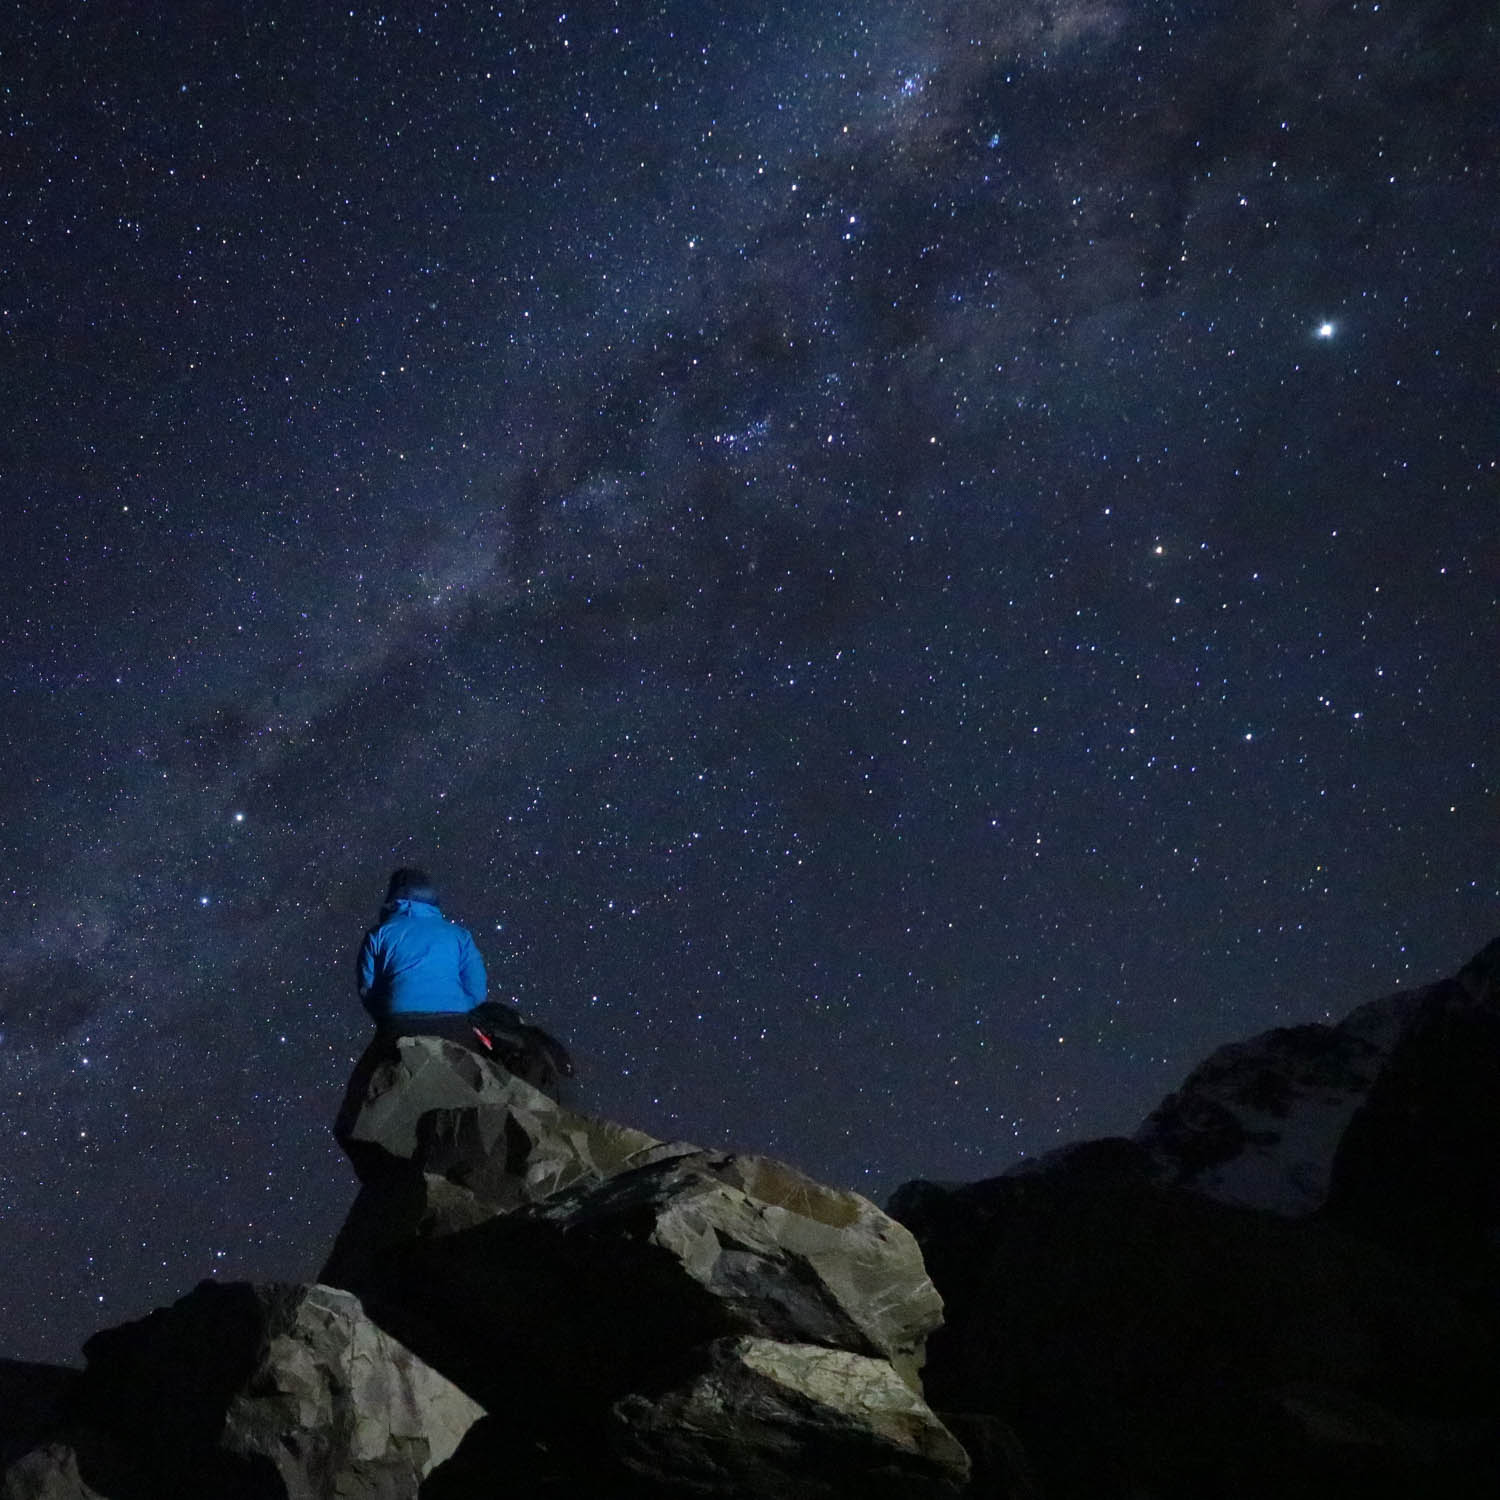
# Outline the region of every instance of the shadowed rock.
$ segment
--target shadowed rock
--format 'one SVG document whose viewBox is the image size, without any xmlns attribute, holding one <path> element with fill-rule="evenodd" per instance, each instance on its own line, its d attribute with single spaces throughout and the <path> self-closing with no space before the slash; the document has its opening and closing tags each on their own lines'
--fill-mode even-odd
<svg viewBox="0 0 1500 1500">
<path fill-rule="evenodd" d="M 19 1361 L 0 1360 L 0 1466 L 41 1443 L 60 1425 L 68 1401 L 81 1377 L 79 1369 Z"/>
<path fill-rule="evenodd" d="M 356 1291 L 382 1323 L 519 1431 L 608 1448 L 622 1431 L 611 1409 L 650 1411 L 658 1435 L 698 1380 L 714 1348 L 812 1347 L 849 1356 L 867 1381 L 825 1379 L 801 1423 L 808 1432 L 826 1422 L 834 1445 L 868 1441 L 871 1368 L 902 1387 L 923 1431 L 942 1432 L 921 1401 L 919 1377 L 927 1335 L 941 1322 L 941 1305 L 911 1234 L 867 1200 L 817 1183 L 786 1164 L 765 1157 L 708 1152 L 569 1111 L 472 1053 L 436 1038 L 411 1036 L 356 1074 L 336 1127 L 363 1184 L 322 1277 Z M 905 1459 L 907 1477 L 952 1482 L 957 1443 L 946 1433 L 930 1453 L 919 1445 Z M 797 1369 L 835 1368 L 798 1355 Z M 840 1390 L 856 1405 L 839 1412 Z"/>
<path fill-rule="evenodd" d="M 914 1225 L 947 1304 L 948 1324 L 933 1338 L 925 1383 L 939 1414 L 978 1413 L 1013 1427 L 1046 1495 L 1278 1496 L 1317 1500 L 1332 1494 L 1470 1496 L 1489 1492 L 1474 1476 L 1498 1480 L 1500 1395 L 1493 1371 L 1500 1352 L 1489 1299 L 1446 1284 L 1391 1252 L 1322 1223 L 1235 1207 L 1150 1182 L 1147 1163 L 1125 1143 L 1101 1143 L 1101 1152 L 1075 1151 L 1042 1170 L 953 1189 L 903 1189 L 891 1205 Z"/>
<path fill-rule="evenodd" d="M 628 1466 L 647 1479 L 690 1487 L 697 1493 L 747 1500 L 821 1500 L 825 1497 L 858 1496 L 904 1500 L 957 1495 L 968 1478 L 968 1459 L 962 1447 L 886 1362 L 839 1350 L 747 1337 L 713 1344 L 708 1368 L 682 1387 L 653 1398 L 631 1395 L 618 1403 L 614 1412 L 617 1446 Z"/>
<path fill-rule="evenodd" d="M 632 1305 L 676 1308 L 665 1315 L 692 1343 L 734 1332 L 820 1344 L 887 1359 L 915 1387 L 926 1336 L 941 1321 L 941 1305 L 910 1233 L 858 1194 L 833 1190 L 770 1158 L 704 1152 L 566 1110 L 477 1057 L 436 1038 L 402 1038 L 397 1057 L 371 1072 L 364 1096 L 347 1098 L 336 1128 L 365 1184 L 323 1274 L 383 1307 L 401 1304 L 420 1283 L 424 1312 L 459 1326 L 499 1302 L 509 1328 L 577 1322 L 593 1330 L 605 1314 L 626 1319 L 650 1346 L 653 1314 L 628 1316 Z M 466 1268 L 505 1266 L 512 1290 L 481 1291 Z M 559 1267 L 567 1270 L 556 1294 L 566 1305 L 533 1311 L 539 1288 L 557 1282 Z"/>
<path fill-rule="evenodd" d="M 113 1500 L 84 1481 L 75 1440 L 53 1439 L 32 1448 L 7 1467 L 0 1481 L 0 1500 Z"/>
<path fill-rule="evenodd" d="M 577 1113 L 465 1048 L 422 1036 L 372 1049 L 360 1063 L 336 1125 L 363 1184 L 324 1273 L 341 1287 L 203 1287 L 170 1309 L 89 1341 L 87 1372 L 24 1372 L 4 1433 L 9 1459 L 0 1500 L 151 1500 L 180 1493 L 238 1500 L 530 1497 L 624 1500 L 696 1495 L 728 1500 L 898 1500 L 953 1495 L 975 1461 L 967 1493 L 1024 1500 L 1117 1496 L 1146 1500 L 1322 1500 L 1329 1494 L 1486 1500 L 1500 1488 L 1499 1047 L 1495 944 L 1450 981 L 1363 1007 L 1339 1026 L 1286 1029 L 1215 1054 L 1134 1139 L 1080 1143 L 993 1180 L 956 1189 L 913 1183 L 896 1195 L 895 1217 L 769 1158 L 705 1151 Z"/>
<path fill-rule="evenodd" d="M 442 1175 L 505 1209 L 546 1196 L 579 1180 L 596 1181 L 671 1149 L 645 1133 L 567 1110 L 553 1098 L 470 1050 L 430 1036 L 373 1042 L 356 1065 L 333 1129 L 363 1183 L 387 1181 L 393 1168 L 412 1167 Z"/>
<path fill-rule="evenodd" d="M 31 1494 L 51 1500 L 97 1492 L 114 1500 L 173 1494 L 213 1494 L 217 1500 L 315 1500 L 335 1494 L 348 1500 L 393 1500 L 416 1495 L 423 1478 L 452 1453 L 481 1411 L 468 1397 L 368 1320 L 352 1294 L 324 1286 L 265 1286 L 204 1284 L 169 1308 L 91 1338 L 71 1433 L 33 1452 L 9 1472 L 7 1497 Z"/>
</svg>

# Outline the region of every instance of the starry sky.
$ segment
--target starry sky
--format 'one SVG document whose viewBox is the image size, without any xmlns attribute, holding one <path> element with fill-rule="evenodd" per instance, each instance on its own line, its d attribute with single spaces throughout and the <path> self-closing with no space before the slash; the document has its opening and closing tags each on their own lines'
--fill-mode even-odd
<svg viewBox="0 0 1500 1500">
<path fill-rule="evenodd" d="M 0 47 L 0 582 L 4 597 L 0 807 L 0 1356 L 73 1361 L 86 1334 L 174 1298 L 205 1276 L 310 1278 L 354 1194 L 328 1126 L 368 1026 L 353 993 L 353 954 L 395 864 L 426 865 L 489 962 L 493 990 L 570 1043 L 585 1105 L 663 1136 L 766 1150 L 880 1199 L 905 1178 L 976 1179 L 1072 1139 L 1130 1130 L 1209 1048 L 1447 974 L 1499 931 L 1494 697 L 1499 577 L 1497 22 L 1480 0 L 951 0 L 749 5 L 722 0 L 162 5 L 114 1 L 20 9 Z"/>
</svg>

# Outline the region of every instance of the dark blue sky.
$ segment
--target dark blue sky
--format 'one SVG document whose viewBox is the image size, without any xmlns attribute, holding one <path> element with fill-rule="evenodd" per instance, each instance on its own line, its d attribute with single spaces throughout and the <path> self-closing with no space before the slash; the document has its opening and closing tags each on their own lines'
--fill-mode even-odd
<svg viewBox="0 0 1500 1500">
<path fill-rule="evenodd" d="M 570 1041 L 596 1108 L 663 1135 L 765 1149 L 878 1197 L 907 1177 L 978 1178 L 1072 1138 L 1131 1129 L 1209 1047 L 1447 973 L 1496 934 L 1497 313 L 1496 31 L 1482 4 L 1078 3 L 750 7 L 669 1 L 657 6 L 239 6 L 93 6 L 24 16 L 5 52 L 0 337 L 6 905 L 0 909 L 1 1356 L 71 1359 L 85 1333 L 171 1299 L 203 1276 L 310 1277 L 353 1193 L 327 1128 L 363 1034 L 351 958 L 394 864 L 427 864 L 484 950 L 497 992 Z"/>
</svg>

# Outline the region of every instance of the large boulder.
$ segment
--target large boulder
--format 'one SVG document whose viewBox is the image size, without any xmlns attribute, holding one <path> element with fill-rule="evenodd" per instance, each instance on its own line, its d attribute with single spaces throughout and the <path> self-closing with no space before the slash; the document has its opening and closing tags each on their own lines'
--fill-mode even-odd
<svg viewBox="0 0 1500 1500">
<path fill-rule="evenodd" d="M 459 1322 L 483 1314 L 477 1303 L 509 1302 L 514 1291 L 482 1293 L 461 1269 L 473 1265 L 491 1283 L 498 1265 L 512 1266 L 528 1302 L 566 1266 L 569 1282 L 557 1291 L 571 1308 L 587 1308 L 592 1298 L 630 1304 L 632 1275 L 657 1298 L 673 1299 L 695 1342 L 733 1332 L 819 1344 L 887 1359 L 915 1387 L 927 1334 L 941 1322 L 941 1305 L 911 1234 L 862 1196 L 828 1187 L 769 1157 L 707 1152 L 569 1111 L 465 1049 L 436 1038 L 411 1037 L 368 1074 L 364 1093 L 347 1097 L 336 1128 L 365 1184 L 322 1276 L 383 1304 L 401 1302 L 420 1281 L 425 1304 L 456 1301 L 454 1275 L 466 1282 Z M 516 1262 L 543 1261 L 527 1276 Z M 524 1311 L 506 1306 L 508 1322 Z"/>
<path fill-rule="evenodd" d="M 27 1451 L 8 1465 L 0 1476 L 0 1500 L 114 1500 L 93 1487 L 83 1478 L 81 1461 L 74 1441 L 57 1438 L 42 1443 Z"/>
<path fill-rule="evenodd" d="M 362 1180 L 361 1192 L 321 1276 L 357 1293 L 381 1322 L 518 1430 L 553 1433 L 557 1440 L 619 1446 L 619 1410 L 650 1412 L 657 1433 L 672 1413 L 700 1409 L 688 1399 L 721 1348 L 779 1346 L 836 1351 L 882 1367 L 936 1432 L 942 1430 L 921 1402 L 919 1377 L 927 1336 L 941 1322 L 941 1303 L 910 1233 L 861 1196 L 828 1187 L 771 1158 L 702 1151 L 570 1111 L 461 1047 L 435 1038 L 411 1037 L 360 1065 L 336 1127 Z M 868 1384 L 825 1380 L 807 1410 L 822 1416 L 779 1423 L 784 1447 L 793 1452 L 813 1430 L 867 1430 Z M 904 1461 L 939 1485 L 953 1483 L 958 1445 L 948 1435 Z"/>
<path fill-rule="evenodd" d="M 869 1500 L 916 1500 L 957 1495 L 969 1475 L 965 1450 L 885 1361 L 824 1347 L 744 1337 L 711 1345 L 708 1366 L 683 1386 L 655 1397 L 629 1396 L 616 1404 L 617 1445 L 627 1465 L 645 1478 L 745 1500 L 818 1500 L 855 1493 Z"/>
<path fill-rule="evenodd" d="M 596 1182 L 674 1149 L 642 1131 L 565 1109 L 555 1099 L 468 1048 L 431 1036 L 410 1036 L 395 1041 L 375 1040 L 356 1065 L 333 1128 L 363 1184 L 383 1185 L 412 1168 L 442 1176 L 472 1190 L 496 1207 L 509 1208 L 541 1199 L 580 1181 Z"/>
<path fill-rule="evenodd" d="M 416 1494 L 424 1478 L 450 1455 L 482 1411 L 471 1399 L 369 1320 L 352 1294 L 331 1287 L 205 1283 L 177 1303 L 136 1322 L 95 1335 L 84 1348 L 89 1362 L 74 1405 L 73 1432 L 27 1454 L 7 1475 L 8 1495 L 47 1497 L 105 1495 L 115 1500 L 150 1494 L 212 1494 L 219 1500 L 395 1500 Z"/>
</svg>

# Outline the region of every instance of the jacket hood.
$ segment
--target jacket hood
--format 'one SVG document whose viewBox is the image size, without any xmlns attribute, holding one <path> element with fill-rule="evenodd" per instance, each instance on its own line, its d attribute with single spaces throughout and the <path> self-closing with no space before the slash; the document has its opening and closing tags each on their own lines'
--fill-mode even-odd
<svg viewBox="0 0 1500 1500">
<path fill-rule="evenodd" d="M 429 890 L 423 891 L 419 890 L 385 903 L 380 910 L 380 920 L 384 921 L 395 915 L 410 911 L 414 907 L 426 908 L 436 912 L 440 911 L 436 892 Z"/>
</svg>

